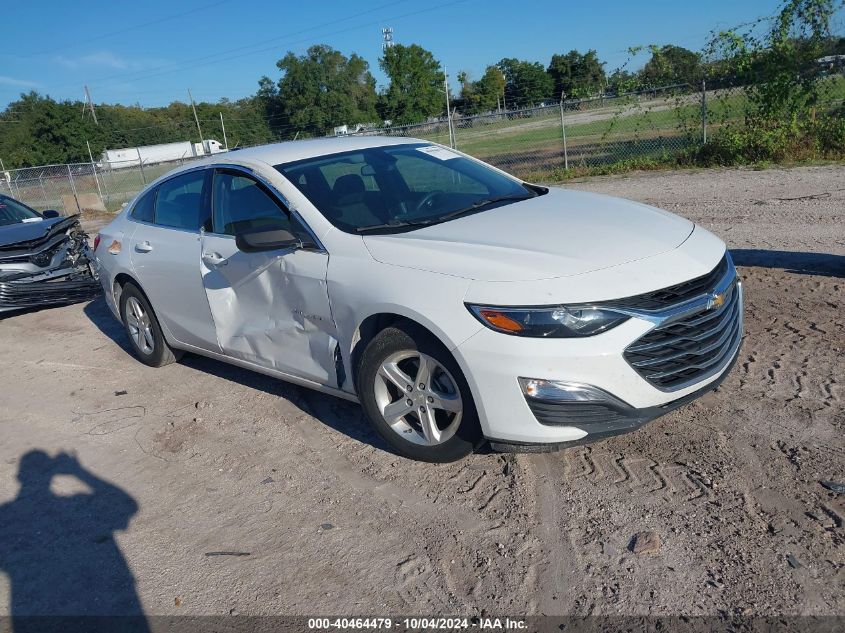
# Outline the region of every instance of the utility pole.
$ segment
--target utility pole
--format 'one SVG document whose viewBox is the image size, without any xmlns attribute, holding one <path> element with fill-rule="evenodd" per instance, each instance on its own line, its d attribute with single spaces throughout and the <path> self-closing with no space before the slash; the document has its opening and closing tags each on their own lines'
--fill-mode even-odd
<svg viewBox="0 0 845 633">
<path fill-rule="evenodd" d="M 227 151 L 228 151 L 228 145 L 225 127 L 223 117 L 222 111 L 218 114 L 220 114 L 220 119 L 221 125 L 224 141 L 224 146 Z"/>
<path fill-rule="evenodd" d="M 87 108 L 85 108 L 89 110 L 96 125 L 98 125 L 98 122 L 92 99 L 90 93 L 89 89 L 87 85 L 84 85 L 84 91 L 86 96 L 86 100 Z M 83 112 L 84 115 L 84 109 Z"/>
<path fill-rule="evenodd" d="M 706 84 L 705 80 L 702 80 L 701 85 L 701 114 L 702 136 L 702 143 L 707 144 L 707 114 L 706 91 Z"/>
<path fill-rule="evenodd" d="M 449 95 L 448 76 L 444 70 L 444 85 L 446 97 L 446 102 L 447 118 L 449 133 L 450 143 L 450 147 L 455 148 L 455 144 L 454 133 L 452 125 L 452 119 L 451 112 Z"/>
<path fill-rule="evenodd" d="M 193 114 L 200 138 L 200 143 L 202 150 L 203 155 L 207 154 L 202 133 L 193 98 L 190 89 L 188 89 L 188 93 L 192 108 Z"/>
</svg>

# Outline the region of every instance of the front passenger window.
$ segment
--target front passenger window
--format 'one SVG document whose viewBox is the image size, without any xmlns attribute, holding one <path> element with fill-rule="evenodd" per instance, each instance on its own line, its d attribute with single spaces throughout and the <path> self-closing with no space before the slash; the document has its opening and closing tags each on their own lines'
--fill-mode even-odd
<svg viewBox="0 0 845 633">
<path fill-rule="evenodd" d="M 240 174 L 226 171 L 217 171 L 214 176 L 212 225 L 214 233 L 233 236 L 244 231 L 263 229 L 282 229 L 291 231 L 291 222 L 287 213 L 256 180 Z"/>
</svg>

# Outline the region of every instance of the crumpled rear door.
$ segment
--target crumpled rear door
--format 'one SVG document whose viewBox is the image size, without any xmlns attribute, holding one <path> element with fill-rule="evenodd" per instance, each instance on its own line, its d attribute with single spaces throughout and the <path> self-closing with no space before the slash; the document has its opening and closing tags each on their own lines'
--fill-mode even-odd
<svg viewBox="0 0 845 633">
<path fill-rule="evenodd" d="M 233 236 L 203 235 L 202 277 L 221 348 L 226 355 L 337 388 L 335 354 L 336 332 L 330 310 L 326 284 L 328 257 L 326 253 L 300 249 L 295 250 L 247 253 L 237 250 Z"/>
</svg>

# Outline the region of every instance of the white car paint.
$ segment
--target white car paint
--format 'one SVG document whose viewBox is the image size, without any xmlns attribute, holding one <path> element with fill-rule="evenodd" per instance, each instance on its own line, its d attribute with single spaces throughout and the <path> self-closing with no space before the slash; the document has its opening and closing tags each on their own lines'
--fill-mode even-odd
<svg viewBox="0 0 845 633">
<path fill-rule="evenodd" d="M 685 389 L 669 392 L 654 388 L 623 359 L 622 350 L 654 326 L 648 319 L 635 317 L 603 334 L 580 339 L 542 339 L 508 336 L 484 327 L 464 304 L 530 306 L 605 301 L 664 288 L 709 273 L 725 254 L 725 244 L 709 232 L 665 211 L 611 197 L 553 188 L 547 195 L 396 235 L 353 235 L 336 229 L 273 165 L 342 151 L 422 141 L 377 136 L 292 142 L 238 151 L 193 163 L 175 172 L 221 164 L 244 167 L 271 186 L 319 240 L 319 250 L 248 254 L 237 251 L 234 238 L 191 233 L 160 240 L 155 231 L 168 231 L 128 219 L 131 203 L 103 231 L 97 254 L 108 304 L 117 317 L 118 274 L 137 280 L 150 297 L 170 346 L 200 353 L 355 401 L 353 353 L 366 319 L 383 313 L 404 316 L 426 327 L 452 352 L 469 382 L 485 436 L 506 442 L 555 443 L 581 439 L 587 433 L 578 427 L 541 425 L 530 411 L 517 381 L 519 376 L 593 384 L 636 408 L 659 407 L 717 381 L 726 368 Z M 138 253 L 137 246 L 144 241 L 157 242 L 152 253 Z M 106 248 L 114 241 L 123 243 L 118 253 Z M 338 373 L 336 346 L 344 369 Z"/>
</svg>

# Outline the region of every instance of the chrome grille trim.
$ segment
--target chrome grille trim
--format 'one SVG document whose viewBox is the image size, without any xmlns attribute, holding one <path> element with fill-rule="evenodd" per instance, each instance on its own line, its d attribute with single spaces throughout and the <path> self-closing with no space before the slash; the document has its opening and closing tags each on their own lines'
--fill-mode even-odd
<svg viewBox="0 0 845 633">
<path fill-rule="evenodd" d="M 678 305 L 695 299 L 711 291 L 733 268 L 731 256 L 726 252 L 715 268 L 703 276 L 665 288 L 609 302 L 615 306 L 637 310 L 656 311 L 661 311 L 670 305 Z"/>
<path fill-rule="evenodd" d="M 704 293 L 659 311 L 625 310 L 627 314 L 653 322 L 652 328 L 626 348 L 623 357 L 635 371 L 657 389 L 668 392 L 676 391 L 701 382 L 713 376 L 730 364 L 742 341 L 742 286 L 730 259 L 726 254 L 727 267 L 722 276 Z M 725 295 L 724 304 L 714 309 L 710 308 L 714 295 Z"/>
</svg>

